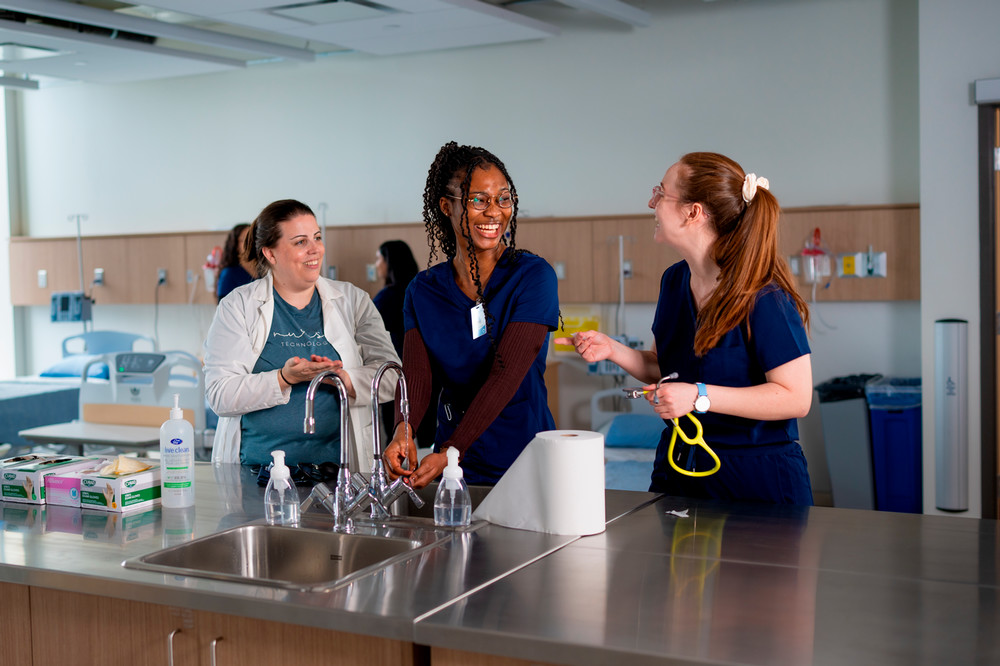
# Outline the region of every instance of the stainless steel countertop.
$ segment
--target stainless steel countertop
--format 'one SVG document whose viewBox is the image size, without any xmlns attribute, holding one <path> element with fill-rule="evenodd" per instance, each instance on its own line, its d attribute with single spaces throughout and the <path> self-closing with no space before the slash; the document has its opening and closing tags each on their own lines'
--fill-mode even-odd
<svg viewBox="0 0 1000 666">
<path fill-rule="evenodd" d="M 173 537 L 164 530 L 162 509 L 124 516 L 55 506 L 0 503 L 0 580 L 377 636 L 435 646 L 564 664 L 728 664 L 767 665 L 1000 663 L 1000 643 L 995 635 L 1000 623 L 1000 534 L 995 521 L 823 508 L 774 507 L 704 502 L 611 490 L 607 495 L 608 528 L 605 533 L 586 537 L 556 536 L 486 525 L 477 531 L 454 534 L 442 545 L 326 592 L 304 592 L 130 570 L 120 566 L 123 560 L 162 548 Z M 198 464 L 194 538 L 262 518 L 263 490 L 241 466 Z"/>
<path fill-rule="evenodd" d="M 119 514 L 65 507 L 4 502 L 0 504 L 3 529 L 0 533 L 0 581 L 190 608 L 412 641 L 415 618 L 437 611 L 460 596 L 563 547 L 577 538 L 509 529 L 487 524 L 474 532 L 456 533 L 447 543 L 326 592 L 302 592 L 191 577 L 181 577 L 122 568 L 121 561 L 169 546 L 163 519 L 166 510 L 157 507 L 146 512 Z M 196 500 L 193 539 L 263 518 L 263 490 L 245 467 L 200 463 L 196 467 Z M 612 519 L 657 496 L 649 494 L 614 491 L 608 495 L 607 512 Z"/>
<path fill-rule="evenodd" d="M 666 497 L 610 523 L 605 533 L 582 538 L 417 623 L 416 642 L 435 646 L 564 664 L 767 664 L 771 665 L 872 664 L 964 664 L 1000 662 L 997 522 L 971 519 L 824 508 L 734 505 Z M 667 513 L 687 510 L 688 518 Z"/>
</svg>

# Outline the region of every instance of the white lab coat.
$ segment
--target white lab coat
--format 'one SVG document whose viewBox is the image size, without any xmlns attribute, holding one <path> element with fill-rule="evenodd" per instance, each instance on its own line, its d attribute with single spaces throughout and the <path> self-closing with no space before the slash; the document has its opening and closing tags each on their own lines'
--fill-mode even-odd
<svg viewBox="0 0 1000 666">
<path fill-rule="evenodd" d="M 252 370 L 264 347 L 272 321 L 274 304 L 272 276 L 268 276 L 237 288 L 223 299 L 218 306 L 205 343 L 205 368 L 206 392 L 209 404 L 219 416 L 212 453 L 212 462 L 239 462 L 242 414 L 288 403 L 292 389 L 280 390 L 278 370 L 256 373 Z M 371 415 L 371 382 L 377 369 L 386 361 L 399 361 L 381 317 L 368 294 L 350 283 L 320 278 L 316 285 L 321 301 L 325 337 L 338 352 L 355 389 L 356 397 L 350 401 L 350 418 L 353 434 L 352 471 L 371 472 L 374 430 Z M 396 382 L 393 372 L 380 385 L 379 402 L 392 401 Z"/>
</svg>

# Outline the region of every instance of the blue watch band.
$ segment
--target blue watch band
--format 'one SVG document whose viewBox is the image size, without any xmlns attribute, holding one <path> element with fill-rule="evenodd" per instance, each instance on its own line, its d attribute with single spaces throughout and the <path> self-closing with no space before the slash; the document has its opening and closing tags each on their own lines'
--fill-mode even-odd
<svg viewBox="0 0 1000 666">
<path fill-rule="evenodd" d="M 710 406 L 710 401 L 708 397 L 706 384 L 699 382 L 695 384 L 698 391 L 698 395 L 694 404 L 694 409 L 695 413 L 702 414 L 706 413 Z"/>
</svg>

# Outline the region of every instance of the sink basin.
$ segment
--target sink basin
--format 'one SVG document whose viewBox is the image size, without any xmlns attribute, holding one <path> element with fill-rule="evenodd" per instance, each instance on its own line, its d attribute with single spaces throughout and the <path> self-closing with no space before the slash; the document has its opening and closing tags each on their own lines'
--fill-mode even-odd
<svg viewBox="0 0 1000 666">
<path fill-rule="evenodd" d="M 295 589 L 327 589 L 347 582 L 392 562 L 407 558 L 429 543 L 418 539 L 340 533 L 318 529 L 251 524 L 233 528 L 186 543 L 127 560 L 123 564 L 126 568 Z"/>
</svg>

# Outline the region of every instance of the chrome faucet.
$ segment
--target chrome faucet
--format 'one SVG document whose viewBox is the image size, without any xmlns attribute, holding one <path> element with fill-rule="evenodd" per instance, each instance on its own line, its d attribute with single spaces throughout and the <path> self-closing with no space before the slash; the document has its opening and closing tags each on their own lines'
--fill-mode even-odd
<svg viewBox="0 0 1000 666">
<path fill-rule="evenodd" d="M 340 402 L 340 443 L 341 447 L 340 462 L 335 491 L 331 492 L 328 486 L 321 482 L 316 484 L 309 496 L 302 504 L 300 509 L 303 513 L 317 500 L 334 515 L 334 531 L 349 532 L 353 529 L 350 517 L 370 500 L 370 494 L 364 491 L 366 484 L 361 474 L 352 475 L 350 468 L 351 432 L 348 397 L 345 385 L 339 376 L 332 370 L 325 370 L 312 379 L 306 393 L 305 406 L 304 433 L 315 434 L 314 400 L 317 387 L 325 378 L 330 377 L 337 388 Z"/>
<path fill-rule="evenodd" d="M 395 370 L 398 376 L 400 395 L 400 406 L 405 430 L 409 428 L 409 406 L 407 386 L 402 367 L 396 362 L 389 361 L 382 364 L 376 372 L 371 382 L 371 407 L 373 430 L 373 459 L 372 472 L 367 491 L 371 497 L 371 519 L 384 520 L 390 517 L 388 508 L 405 493 L 409 494 L 410 498 L 419 509 L 425 503 L 411 486 L 405 483 L 401 477 L 390 483 L 388 480 L 382 455 L 382 449 L 378 393 L 382 377 L 387 370 Z"/>
</svg>

